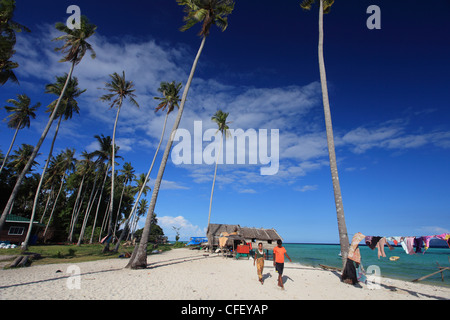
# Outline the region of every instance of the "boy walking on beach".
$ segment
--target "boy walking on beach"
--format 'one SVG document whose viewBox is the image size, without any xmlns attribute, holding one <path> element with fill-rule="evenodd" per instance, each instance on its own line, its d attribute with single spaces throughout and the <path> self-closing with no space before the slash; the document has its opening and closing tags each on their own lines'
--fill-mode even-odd
<svg viewBox="0 0 450 320">
<path fill-rule="evenodd" d="M 273 258 L 274 266 L 276 270 L 278 273 L 278 286 L 284 289 L 283 280 L 282 282 L 282 277 L 284 266 L 284 254 L 288 258 L 291 263 L 292 261 L 288 255 L 285 248 L 282 246 L 282 242 L 281 240 L 277 240 L 277 245 L 278 246 L 273 249 Z"/>
<path fill-rule="evenodd" d="M 260 244 L 259 242 L 257 251 L 255 252 L 255 256 L 253 265 L 255 266 L 255 262 L 256 262 L 258 278 L 262 285 L 263 283 L 263 276 L 262 274 L 264 266 L 264 260 L 266 259 L 266 255 L 263 250 L 263 246 L 261 242 Z"/>
</svg>

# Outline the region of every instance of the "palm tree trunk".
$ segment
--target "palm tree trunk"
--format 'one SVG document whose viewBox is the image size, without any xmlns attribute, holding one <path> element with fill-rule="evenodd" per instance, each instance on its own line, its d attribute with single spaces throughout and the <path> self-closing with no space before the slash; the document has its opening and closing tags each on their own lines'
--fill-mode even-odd
<svg viewBox="0 0 450 320">
<path fill-rule="evenodd" d="M 116 129 L 121 108 L 122 102 L 120 102 L 117 112 L 113 131 L 112 144 L 112 165 L 111 188 L 111 195 L 108 216 L 109 214 L 109 219 L 108 228 L 106 244 L 103 249 L 102 253 L 110 251 L 109 250 L 109 245 L 112 238 L 113 226 L 112 227 L 113 215 L 113 211 L 114 191 L 114 187 L 115 159 L 115 141 Z"/>
<path fill-rule="evenodd" d="M 103 193 L 105 184 L 106 182 L 109 169 L 109 163 L 106 168 L 105 176 L 101 189 L 101 193 L 100 193 L 98 202 L 96 210 L 96 214 L 94 220 L 92 231 L 89 244 L 90 243 L 91 245 L 93 242 L 93 237 L 97 220 L 98 216 L 99 208 L 100 206 Z"/>
<path fill-rule="evenodd" d="M 0 231 L 2 230 L 6 220 L 6 217 L 17 195 L 20 186 L 26 174 L 30 169 L 36 157 L 41 146 L 45 139 L 48 132 L 59 109 L 60 103 L 64 95 L 68 85 L 73 73 L 75 62 L 73 62 L 71 68 L 60 96 L 54 109 L 42 134 L 39 140 L 32 153 L 28 162 L 22 171 L 17 180 L 13 190 L 6 205 L 0 218 Z"/>
<path fill-rule="evenodd" d="M 349 242 L 346 225 L 343 204 L 341 193 L 338 173 L 335 150 L 333 131 L 329 101 L 325 65 L 323 51 L 323 40 L 324 36 L 323 25 L 323 0 L 320 0 L 319 21 L 319 44 L 318 48 L 319 54 L 319 63 L 323 100 L 328 147 L 331 173 L 333 185 L 336 210 L 341 251 L 342 257 L 343 269 L 345 269 L 349 248 Z"/>
<path fill-rule="evenodd" d="M 66 175 L 65 171 L 62 177 L 60 187 L 56 198 L 52 209 L 50 217 L 48 221 L 44 232 L 43 236 L 44 238 L 46 234 L 52 218 L 56 207 L 57 203 L 58 200 L 64 183 L 64 179 Z"/>
<path fill-rule="evenodd" d="M 211 212 L 213 196 L 215 184 L 217 171 L 220 155 L 222 148 L 223 141 L 224 137 L 223 134 L 222 134 L 219 151 L 217 157 L 213 182 L 212 187 L 210 199 L 209 210 L 208 222 L 207 227 L 207 232 L 208 234 L 210 223 Z M 211 238 L 212 239 L 208 239 L 210 250 L 212 253 L 213 247 L 213 239 Z"/>
<path fill-rule="evenodd" d="M 152 162 L 143 184 L 139 192 L 136 200 L 130 213 L 130 214 L 125 223 L 123 231 L 125 231 L 136 210 L 142 194 L 146 187 L 148 179 L 149 179 L 151 173 L 159 151 L 160 147 L 162 143 L 166 127 L 166 125 L 169 113 L 167 111 L 165 118 L 162 132 L 158 146 L 155 152 L 155 154 Z M 120 244 L 121 240 L 122 241 L 125 234 L 122 232 L 118 241 L 114 249 L 114 252 L 117 252 L 119 248 Z"/>
<path fill-rule="evenodd" d="M 22 119 L 17 126 L 16 129 L 16 130 L 11 143 L 6 155 L 5 156 L 3 160 L 2 165 L 0 169 L 0 175 L 6 163 L 8 157 L 11 151 L 15 141 L 19 128 L 22 122 Z"/>
<path fill-rule="evenodd" d="M 86 174 L 84 174 L 78 190 L 76 200 L 73 208 L 72 213 L 70 228 L 70 232 L 68 240 L 70 242 L 72 242 L 74 227 L 74 220 L 75 215 L 78 210 L 78 205 L 82 190 Z"/>
<path fill-rule="evenodd" d="M 47 168 L 51 159 L 55 141 L 59 130 L 62 118 L 62 114 L 59 118 L 58 122 L 52 142 L 50 150 L 42 173 L 40 179 L 36 192 L 34 199 L 34 200 L 30 222 L 26 238 L 22 245 L 22 251 L 26 251 L 28 248 L 28 244 L 31 234 L 33 222 L 35 215 L 39 198 L 40 193 Z"/>
<path fill-rule="evenodd" d="M 136 246 L 131 257 L 127 267 L 134 269 L 147 268 L 147 250 L 148 239 L 150 232 L 151 224 L 161 183 L 171 148 L 173 143 L 173 139 L 182 117 L 183 112 L 189 89 L 201 54 L 207 37 L 204 36 L 194 62 L 186 85 L 183 94 L 182 99 L 174 125 L 164 153 L 155 183 L 150 204 L 148 209 L 146 221 L 141 240 L 138 246 Z"/>
<path fill-rule="evenodd" d="M 49 193 L 47 197 L 46 205 L 45 206 L 44 211 L 40 220 L 40 223 L 42 223 L 44 218 L 47 211 L 50 200 L 53 193 L 53 187 L 52 185 Z"/>
<path fill-rule="evenodd" d="M 114 226 L 113 231 L 113 239 L 115 236 L 118 223 L 119 213 L 120 215 L 121 204 L 123 199 L 124 191 L 125 193 L 126 184 L 128 183 L 127 178 L 124 182 L 123 188 L 121 194 L 117 211 L 114 224 L 112 225 Z"/>
</svg>

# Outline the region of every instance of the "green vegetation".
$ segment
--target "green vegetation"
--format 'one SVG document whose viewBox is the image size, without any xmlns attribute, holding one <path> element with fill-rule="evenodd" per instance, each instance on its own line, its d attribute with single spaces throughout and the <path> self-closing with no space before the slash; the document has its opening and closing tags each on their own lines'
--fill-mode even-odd
<svg viewBox="0 0 450 320">
<path fill-rule="evenodd" d="M 118 253 L 110 252 L 102 253 L 103 245 L 99 244 L 93 244 L 91 245 L 87 244 L 80 247 L 75 245 L 53 245 L 31 246 L 29 248 L 29 252 L 40 254 L 42 258 L 33 261 L 33 265 L 53 264 L 64 263 L 76 263 L 108 259 L 114 259 L 126 253 L 132 253 L 134 247 L 121 247 Z M 0 250 L 0 256 L 5 255 L 22 255 L 21 247 L 18 247 L 14 249 L 10 249 Z M 167 244 L 163 245 L 158 245 L 157 250 L 168 251 L 178 247 L 171 244 Z M 149 244 L 147 248 L 147 254 L 151 254 L 155 249 L 153 244 Z"/>
</svg>

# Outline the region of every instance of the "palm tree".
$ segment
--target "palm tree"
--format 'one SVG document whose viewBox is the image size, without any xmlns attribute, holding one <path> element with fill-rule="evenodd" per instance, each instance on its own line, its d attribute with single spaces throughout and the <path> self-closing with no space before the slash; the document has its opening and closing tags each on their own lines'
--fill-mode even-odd
<svg viewBox="0 0 450 320">
<path fill-rule="evenodd" d="M 329 12 L 334 1 L 335 0 L 320 0 L 319 17 L 319 42 L 318 46 L 319 66 L 322 89 L 323 100 L 328 147 L 331 173 L 333 185 L 336 210 L 342 258 L 344 270 L 347 259 L 349 248 L 349 242 L 346 225 L 342 198 L 341 193 L 337 166 L 333 132 L 331 116 L 328 93 L 326 74 L 323 50 L 323 41 L 324 37 L 323 22 L 323 14 Z M 315 0 L 304 0 L 301 5 L 302 9 L 310 10 Z"/>
<path fill-rule="evenodd" d="M 229 130 L 227 119 L 229 113 L 225 113 L 221 110 L 218 110 L 214 116 L 210 119 L 218 125 L 218 130 L 216 131 L 221 133 L 221 137 L 219 150 L 217 155 L 217 159 L 216 161 L 214 177 L 211 192 L 209 208 L 208 222 L 207 226 L 209 231 L 211 212 L 213 195 L 218 165 L 222 148 L 224 138 L 228 138 L 230 134 L 228 130 Z M 210 249 L 212 250 L 212 239 L 209 240 L 210 245 Z"/>
<path fill-rule="evenodd" d="M 175 107 L 179 107 L 179 102 L 180 100 L 179 95 L 182 85 L 181 83 L 176 84 L 174 80 L 170 83 L 166 82 L 161 82 L 160 87 L 158 90 L 164 96 L 160 97 L 154 97 L 155 100 L 160 100 L 161 102 L 155 110 L 156 113 L 160 110 L 164 111 L 167 107 L 163 128 L 159 143 L 155 152 L 155 154 L 142 186 L 143 188 L 147 186 L 146 185 L 151 173 L 164 137 L 167 121 L 169 114 L 173 111 Z M 137 208 L 137 205 L 144 190 L 140 190 L 138 194 L 137 198 L 128 218 L 125 222 L 124 229 L 126 229 Z M 124 233 L 121 233 L 119 240 L 114 250 L 116 252 L 119 250 L 120 243 L 124 236 Z"/>
<path fill-rule="evenodd" d="M 17 62 L 10 61 L 15 52 L 14 47 L 16 43 L 16 37 L 15 33 L 24 31 L 31 32 L 28 28 L 12 20 L 14 15 L 15 5 L 16 7 L 15 0 L 1 0 L 0 3 L 0 85 L 4 85 L 9 80 L 18 84 L 18 80 L 13 71 L 13 70 L 19 66 Z"/>
<path fill-rule="evenodd" d="M 10 160 L 9 166 L 16 172 L 15 176 L 19 174 L 19 172 L 23 172 L 23 171 L 32 155 L 33 150 L 33 146 L 26 144 L 22 144 L 22 146 L 18 148 L 20 149 L 14 151 L 14 153 L 11 157 L 11 162 Z M 38 165 L 37 161 L 33 161 L 29 171 L 32 171 L 34 166 Z"/>
<path fill-rule="evenodd" d="M 55 141 L 58 134 L 62 118 L 64 117 L 64 121 L 72 118 L 74 112 L 79 113 L 78 103 L 76 100 L 80 95 L 86 91 L 78 89 L 78 80 L 76 77 L 70 78 L 66 75 L 61 77 L 56 77 L 56 83 L 46 85 L 46 93 L 51 93 L 61 97 L 66 79 L 69 79 L 68 85 L 60 102 L 60 107 L 56 116 L 59 118 L 46 163 L 44 166 L 37 189 L 35 194 L 29 228 L 29 231 L 32 227 L 33 219 L 34 219 L 37 207 L 41 189 L 45 174 L 52 155 Z M 47 107 L 47 112 L 52 112 L 59 100 L 55 100 Z M 22 248 L 28 248 L 28 243 L 23 243 Z"/>
<path fill-rule="evenodd" d="M 71 62 L 71 67 L 63 89 L 45 128 L 39 140 L 34 149 L 30 160 L 17 180 L 13 190 L 0 218 L 0 231 L 2 230 L 8 213 L 17 194 L 21 183 L 35 158 L 41 146 L 44 141 L 56 115 L 57 115 L 63 97 L 73 73 L 74 67 L 81 62 L 86 52 L 91 51 L 91 57 L 95 59 L 95 53 L 90 45 L 87 41 L 88 38 L 94 34 L 97 27 L 94 25 L 89 23 L 89 21 L 84 15 L 81 19 L 80 29 L 70 29 L 63 23 L 56 23 L 56 29 L 65 33 L 65 34 L 53 40 L 60 40 L 64 41 L 64 46 L 54 49 L 67 55 L 59 62 Z"/>
<path fill-rule="evenodd" d="M 49 179 L 54 181 L 57 177 L 61 176 L 60 188 L 57 195 L 48 221 L 44 233 L 44 237 L 46 233 L 53 217 L 58 200 L 64 185 L 65 178 L 66 178 L 68 171 L 73 171 L 75 167 L 75 160 L 74 156 L 75 154 L 75 150 L 71 150 L 67 148 L 65 151 L 57 155 L 56 158 L 53 157 L 50 165 L 51 169 L 51 173 Z M 26 250 L 26 249 L 22 244 L 22 250 Z M 24 243 L 28 243 L 28 238 Z M 28 232 L 30 233 L 30 229 Z M 29 236 L 27 233 L 27 237 Z"/>
<path fill-rule="evenodd" d="M 18 131 L 26 127 L 29 128 L 30 126 L 30 120 L 31 118 L 35 119 L 36 117 L 35 111 L 40 107 L 40 103 L 35 104 L 34 106 L 30 107 L 31 100 L 27 95 L 23 94 L 17 94 L 17 100 L 12 99 L 8 99 L 7 103 L 14 105 L 12 106 L 5 106 L 6 111 L 11 114 L 4 120 L 9 118 L 8 123 L 8 128 L 15 128 L 16 130 L 9 148 L 3 160 L 0 170 L 0 175 L 5 165 L 8 156 L 11 151 L 15 141 Z"/>
<path fill-rule="evenodd" d="M 147 268 L 147 256 L 146 251 L 155 207 L 161 183 L 169 155 L 173 142 L 173 138 L 180 123 L 188 93 L 194 76 L 195 71 L 207 37 L 213 24 L 217 25 L 224 32 L 228 25 L 227 16 L 233 12 L 235 2 L 232 0 L 176 0 L 179 5 L 184 6 L 184 10 L 187 15 L 184 17 L 185 25 L 179 30 L 184 31 L 189 29 L 199 22 L 203 22 L 201 30 L 199 34 L 202 38 L 200 46 L 183 93 L 182 98 L 176 119 L 168 142 L 164 153 L 155 183 L 141 240 L 139 244 L 134 250 L 127 267 L 134 269 Z"/>
<path fill-rule="evenodd" d="M 113 234 L 115 234 L 117 225 L 119 219 L 120 211 L 124 193 L 127 185 L 129 181 L 133 180 L 135 176 L 135 171 L 131 164 L 132 163 L 126 162 L 123 166 L 122 170 L 119 170 L 123 173 L 123 177 L 122 175 L 124 181 L 120 199 L 116 216 L 116 219 L 114 225 L 114 229 Z"/>
<path fill-rule="evenodd" d="M 100 98 L 103 101 L 112 102 L 109 108 L 118 107 L 115 121 L 114 126 L 113 133 L 112 144 L 115 145 L 115 141 L 116 129 L 119 117 L 119 114 L 124 100 L 127 99 L 139 109 L 139 105 L 136 101 L 134 91 L 135 93 L 134 85 L 132 81 L 126 81 L 125 76 L 125 72 L 124 70 L 122 76 L 116 73 L 110 75 L 111 79 L 112 79 L 110 83 L 105 83 L 105 89 L 111 93 L 104 95 Z M 113 218 L 114 183 L 115 165 L 114 161 L 112 161 L 111 190 L 111 196 L 109 210 L 109 219 L 107 239 L 103 252 L 109 251 L 110 238 L 113 232 L 113 228 L 112 224 Z M 112 159 L 115 159 L 115 151 L 113 147 Z"/>
<path fill-rule="evenodd" d="M 99 197 L 98 203 L 90 240 L 90 243 L 92 243 L 92 240 L 98 215 L 98 213 L 106 181 L 111 163 L 115 163 L 115 161 L 112 161 L 113 157 L 112 155 L 114 151 L 114 158 L 123 158 L 115 154 L 119 151 L 119 147 L 115 145 L 113 152 L 112 141 L 111 136 L 104 137 L 103 133 L 101 136 L 95 135 L 95 137 L 98 141 L 100 145 L 100 149 L 93 152 L 92 151 L 92 155 L 97 156 L 96 164 L 100 164 L 105 161 L 107 161 L 104 180 L 102 185 L 101 190 Z"/>
</svg>

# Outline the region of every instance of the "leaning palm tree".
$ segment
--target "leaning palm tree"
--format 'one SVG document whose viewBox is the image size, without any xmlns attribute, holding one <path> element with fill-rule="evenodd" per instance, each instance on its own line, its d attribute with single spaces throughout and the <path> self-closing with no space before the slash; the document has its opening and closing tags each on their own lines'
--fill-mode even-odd
<svg viewBox="0 0 450 320">
<path fill-rule="evenodd" d="M 116 129 L 119 117 L 119 114 L 124 100 L 127 99 L 134 105 L 139 108 L 139 105 L 135 99 L 135 91 L 133 81 L 126 81 L 125 76 L 125 72 L 124 70 L 122 76 L 116 73 L 110 75 L 111 79 L 112 79 L 110 83 L 105 83 L 105 89 L 110 92 L 100 98 L 102 101 L 111 102 L 110 108 L 117 106 L 117 111 L 114 125 L 112 141 L 112 145 L 115 145 L 115 141 Z M 112 161 L 111 190 L 111 194 L 109 210 L 109 218 L 107 238 L 106 244 L 103 250 L 103 252 L 109 251 L 110 237 L 112 237 L 113 229 L 112 220 L 113 222 L 113 203 L 114 197 L 115 165 L 114 161 Z M 115 151 L 113 147 L 112 152 L 112 159 L 115 159 Z"/>
<path fill-rule="evenodd" d="M 57 81 L 55 83 L 46 85 L 46 93 L 51 93 L 61 97 L 61 95 L 67 78 L 69 81 L 63 96 L 60 102 L 60 107 L 56 116 L 59 118 L 46 163 L 45 163 L 35 195 L 34 200 L 30 222 L 29 229 L 30 231 L 36 212 L 39 198 L 42 185 L 48 165 L 52 156 L 54 146 L 56 138 L 57 137 L 62 119 L 66 120 L 71 119 L 74 113 L 79 113 L 78 103 L 76 100 L 80 95 L 86 91 L 78 89 L 78 79 L 75 77 L 69 79 L 67 74 L 61 77 L 56 77 Z M 47 112 L 52 112 L 59 100 L 54 100 L 48 107 Z M 22 246 L 24 248 L 28 248 L 28 243 L 25 242 Z M 29 237 L 26 238 L 28 241 Z"/>
<path fill-rule="evenodd" d="M 56 50 L 66 54 L 60 62 L 71 62 L 71 67 L 65 83 L 64 87 L 46 126 L 39 140 L 34 149 L 30 160 L 17 180 L 12 192 L 0 218 L 0 231 L 2 230 L 6 219 L 6 216 L 12 205 L 19 190 L 20 185 L 38 152 L 58 112 L 63 97 L 70 80 L 72 76 L 75 65 L 79 64 L 82 60 L 87 51 L 91 51 L 91 57 L 95 59 L 95 53 L 90 45 L 87 41 L 88 38 L 94 34 L 97 27 L 94 25 L 89 23 L 89 20 L 85 16 L 81 16 L 81 21 L 80 28 L 71 30 L 64 23 L 56 23 L 56 29 L 65 33 L 65 34 L 53 40 L 64 41 L 64 45 Z"/>
<path fill-rule="evenodd" d="M 164 96 L 160 97 L 154 97 L 155 100 L 160 100 L 161 102 L 155 110 L 156 112 L 167 109 L 165 117 L 162 131 L 159 143 L 156 150 L 151 164 L 143 183 L 142 184 L 142 188 L 145 188 L 151 173 L 164 137 L 167 121 L 169 114 L 173 111 L 175 107 L 179 107 L 179 102 L 180 100 L 179 95 L 182 85 L 181 83 L 176 84 L 174 80 L 170 83 L 166 82 L 161 82 L 160 87 L 158 90 Z M 124 224 L 124 228 L 127 228 L 129 223 L 133 216 L 137 208 L 137 205 L 144 190 L 140 190 L 138 194 L 137 198 L 128 218 L 127 219 Z M 124 236 L 124 232 L 122 232 L 114 250 L 116 253 L 118 250 L 121 242 Z"/>
<path fill-rule="evenodd" d="M 134 168 L 132 167 L 131 163 L 127 162 L 123 165 L 123 167 L 121 171 L 123 175 L 122 176 L 124 181 L 118 207 L 115 221 L 113 234 L 115 235 L 116 231 L 117 224 L 118 224 L 121 207 L 123 196 L 125 192 L 128 182 L 133 180 L 135 176 L 134 172 L 135 172 Z"/>
<path fill-rule="evenodd" d="M 319 17 L 319 42 L 318 46 L 319 66 L 322 89 L 324 111 L 329 155 L 331 173 L 333 185 L 336 210 L 341 250 L 344 269 L 347 259 L 349 248 L 349 243 L 342 199 L 339 180 L 336 158 L 333 132 L 327 85 L 326 73 L 323 50 L 323 41 L 324 37 L 323 22 L 323 14 L 329 12 L 334 1 L 335 0 L 320 0 Z M 304 0 L 301 5 L 302 8 L 309 11 L 315 0 Z"/>
<path fill-rule="evenodd" d="M 7 103 L 14 105 L 12 106 L 4 106 L 5 110 L 11 114 L 4 120 L 7 120 L 9 128 L 15 128 L 15 133 L 9 148 L 3 160 L 2 164 L 0 168 L 0 175 L 5 165 L 8 156 L 11 151 L 15 141 L 18 131 L 26 127 L 29 128 L 30 126 L 30 120 L 31 118 L 35 119 L 36 117 L 35 111 L 40 107 L 40 103 L 35 104 L 34 106 L 30 107 L 31 100 L 27 95 L 23 94 L 17 94 L 17 100 L 12 99 L 8 99 Z"/>
<path fill-rule="evenodd" d="M 194 62 L 187 82 L 185 86 L 177 116 L 168 142 L 164 153 L 155 183 L 148 211 L 145 225 L 140 243 L 134 250 L 127 267 L 134 269 L 147 268 L 147 255 L 146 251 L 155 207 L 165 169 L 173 142 L 173 138 L 180 123 L 188 93 L 192 82 L 197 65 L 205 43 L 206 39 L 210 33 L 210 29 L 213 24 L 217 25 L 224 32 L 228 25 L 227 16 L 233 12 L 235 2 L 232 0 L 176 0 L 179 5 L 184 6 L 184 10 L 187 15 L 184 17 L 185 25 L 179 30 L 184 31 L 189 29 L 199 22 L 203 22 L 201 30 L 199 34 L 202 38 L 201 44 Z"/>
<path fill-rule="evenodd" d="M 212 202 L 217 172 L 218 165 L 223 144 L 223 140 L 230 136 L 228 124 L 227 119 L 229 113 L 225 113 L 221 110 L 218 110 L 215 115 L 210 119 L 218 125 L 218 130 L 216 131 L 221 133 L 220 146 L 217 155 L 214 176 L 210 198 L 209 211 L 208 219 L 207 230 L 209 230 L 211 214 Z M 210 246 L 210 250 L 212 250 L 212 239 L 209 240 Z"/>
</svg>

